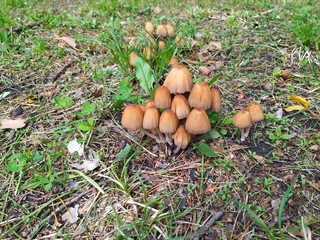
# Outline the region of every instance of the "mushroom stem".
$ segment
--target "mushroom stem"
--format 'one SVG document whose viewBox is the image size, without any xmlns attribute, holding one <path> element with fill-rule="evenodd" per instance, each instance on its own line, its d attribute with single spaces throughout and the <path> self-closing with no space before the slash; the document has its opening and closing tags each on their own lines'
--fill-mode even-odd
<svg viewBox="0 0 320 240">
<path fill-rule="evenodd" d="M 159 128 L 156 130 L 158 134 L 161 141 L 161 142 L 165 143 L 166 141 L 166 140 L 164 136 L 160 131 Z"/>
<path fill-rule="evenodd" d="M 162 142 L 159 138 L 159 137 L 154 134 L 151 133 L 145 130 L 143 130 L 144 133 L 155 140 L 157 143 L 161 143 Z"/>
<path fill-rule="evenodd" d="M 246 136 L 245 135 L 245 128 L 241 128 L 240 130 L 241 134 L 241 141 L 245 141 Z"/>
<path fill-rule="evenodd" d="M 177 148 L 172 152 L 175 154 L 177 154 L 181 149 L 181 148 L 177 146 Z"/>
<path fill-rule="evenodd" d="M 173 143 L 171 134 L 165 134 L 166 140 L 169 144 L 171 146 Z"/>
<path fill-rule="evenodd" d="M 249 134 L 251 127 L 250 125 L 249 127 L 244 129 L 245 130 L 244 135 L 245 138 L 247 138 Z"/>
</svg>

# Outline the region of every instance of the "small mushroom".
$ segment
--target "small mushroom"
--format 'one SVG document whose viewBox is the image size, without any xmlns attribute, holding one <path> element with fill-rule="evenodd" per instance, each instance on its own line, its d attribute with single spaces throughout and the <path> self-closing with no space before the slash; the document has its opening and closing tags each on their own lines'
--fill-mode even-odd
<svg viewBox="0 0 320 240">
<path fill-rule="evenodd" d="M 153 23 L 149 21 L 145 23 L 145 29 L 151 36 L 153 33 L 155 28 L 154 27 Z"/>
<path fill-rule="evenodd" d="M 148 60 L 153 57 L 153 53 L 151 47 L 147 46 L 143 49 L 143 56 Z"/>
<path fill-rule="evenodd" d="M 264 120 L 264 115 L 261 106 L 258 102 L 252 102 L 244 109 L 247 110 L 248 110 L 250 114 L 252 124 L 253 123 L 259 122 L 263 120 Z M 248 137 L 251 126 L 250 127 L 246 129 L 245 134 L 245 138 Z"/>
<path fill-rule="evenodd" d="M 198 108 L 194 108 L 190 113 L 186 121 L 186 125 L 185 127 L 187 131 L 191 134 L 197 135 L 198 134 L 203 134 L 208 132 L 211 130 L 211 126 L 208 115 L 207 114 L 205 110 Z"/>
<path fill-rule="evenodd" d="M 142 128 L 144 113 L 140 107 L 138 105 L 134 104 L 130 104 L 125 107 L 125 108 L 122 115 L 121 123 L 123 127 L 132 131 L 136 131 L 141 128 Z"/>
<path fill-rule="evenodd" d="M 177 147 L 174 151 L 175 155 L 176 154 L 181 150 L 179 149 L 186 149 L 191 139 L 190 133 L 185 129 L 184 125 L 180 125 L 177 130 L 173 135 L 174 143 Z"/>
<path fill-rule="evenodd" d="M 169 109 L 171 106 L 171 95 L 167 87 L 163 86 L 160 86 L 156 89 L 155 94 L 155 99 L 154 97 L 155 105 L 158 109 L 159 108 Z"/>
<path fill-rule="evenodd" d="M 174 37 L 175 33 L 174 27 L 170 24 L 166 24 L 165 27 L 167 31 L 167 36 L 172 37 Z"/>
<path fill-rule="evenodd" d="M 211 87 L 210 90 L 211 90 L 212 100 L 211 110 L 215 112 L 219 113 L 221 109 L 221 98 L 220 93 L 218 89 L 214 87 Z"/>
<path fill-rule="evenodd" d="M 193 86 L 192 77 L 192 76 L 188 69 L 182 65 L 178 65 L 174 67 L 173 67 L 169 73 L 168 74 L 163 84 L 163 86 L 165 86 L 169 89 L 170 93 L 176 94 L 177 93 L 181 93 L 190 92 Z"/>
<path fill-rule="evenodd" d="M 136 59 L 138 55 L 137 54 L 137 53 L 133 51 L 133 52 L 130 53 L 129 60 L 130 65 L 134 67 L 136 63 Z"/>
<path fill-rule="evenodd" d="M 165 49 L 165 45 L 166 45 L 164 41 L 160 40 L 158 43 L 158 47 L 160 50 L 164 50 Z"/>
<path fill-rule="evenodd" d="M 175 67 L 179 65 L 178 60 L 177 58 L 173 57 L 170 59 L 169 65 L 173 67 Z"/>
<path fill-rule="evenodd" d="M 167 35 L 167 30 L 165 26 L 165 25 L 160 24 L 160 26 L 159 24 L 156 30 L 156 35 L 160 36 L 161 37 L 166 37 Z"/>
<path fill-rule="evenodd" d="M 163 135 L 160 133 L 159 128 L 159 124 L 160 114 L 159 110 L 155 107 L 150 107 L 146 109 L 143 119 L 143 126 L 142 124 L 143 129 L 148 130 L 154 131 L 158 133 L 159 137 L 154 134 L 147 131 L 144 131 L 146 135 L 147 135 L 156 140 L 157 143 L 164 141 Z M 160 140 L 159 138 L 160 136 Z"/>
<path fill-rule="evenodd" d="M 172 141 L 172 133 L 173 135 L 176 131 L 178 127 L 179 121 L 178 123 L 178 119 L 176 115 L 172 110 L 168 109 L 161 113 L 159 124 L 159 128 L 161 132 L 165 134 L 167 142 L 171 145 L 173 144 Z"/>
<path fill-rule="evenodd" d="M 233 117 L 233 125 L 238 128 L 240 129 L 241 135 L 241 141 L 244 141 L 248 135 L 250 130 L 251 124 L 251 117 L 249 111 L 245 109 L 241 109 L 243 110 L 239 110 Z"/>
<path fill-rule="evenodd" d="M 177 115 L 178 119 L 182 119 L 187 118 L 190 112 L 190 108 L 187 100 L 185 97 L 185 96 L 177 94 L 174 98 L 173 98 L 171 106 L 171 110 Z"/>
<path fill-rule="evenodd" d="M 196 84 L 195 84 L 190 93 L 188 100 L 189 105 L 192 107 L 196 108 L 200 108 L 206 110 L 210 108 L 212 103 L 212 96 L 211 91 L 207 83 L 205 82 L 201 82 Z"/>
</svg>

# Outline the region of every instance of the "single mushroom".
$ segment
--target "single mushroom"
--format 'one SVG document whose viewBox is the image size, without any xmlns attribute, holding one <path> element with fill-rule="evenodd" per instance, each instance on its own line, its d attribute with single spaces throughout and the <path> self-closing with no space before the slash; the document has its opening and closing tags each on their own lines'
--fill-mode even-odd
<svg viewBox="0 0 320 240">
<path fill-rule="evenodd" d="M 166 138 L 166 140 L 170 145 L 174 144 L 172 142 L 172 133 L 173 135 L 176 131 L 178 127 L 179 122 L 177 117 L 175 113 L 172 110 L 168 109 L 161 113 L 159 124 L 159 128 L 161 132 L 165 134 Z"/>
<path fill-rule="evenodd" d="M 245 109 L 249 111 L 252 123 L 260 122 L 260 121 L 264 120 L 264 115 L 261 106 L 258 102 L 251 102 Z M 251 126 L 250 127 L 246 129 L 245 134 L 245 139 L 249 134 L 250 128 Z"/>
<path fill-rule="evenodd" d="M 190 112 L 190 108 L 187 100 L 185 97 L 185 96 L 177 94 L 174 98 L 173 98 L 171 106 L 171 110 L 176 114 L 179 120 L 182 119 L 187 118 Z"/>
<path fill-rule="evenodd" d="M 212 103 L 212 96 L 211 91 L 207 83 L 205 82 L 201 82 L 196 84 L 195 84 L 190 93 L 188 100 L 189 105 L 192 107 L 196 108 L 200 108 L 206 110 L 210 108 Z"/>
<path fill-rule="evenodd" d="M 177 58 L 173 57 L 172 57 L 169 62 L 169 65 L 173 67 L 175 67 L 179 65 L 178 60 Z"/>
<path fill-rule="evenodd" d="M 158 108 L 169 109 L 171 106 L 171 95 L 167 87 L 163 86 L 160 86 L 156 89 L 154 98 L 155 104 L 155 106 Z"/>
<path fill-rule="evenodd" d="M 170 24 L 166 24 L 165 26 L 167 31 L 167 36 L 172 37 L 174 37 L 175 33 L 174 27 Z"/>
<path fill-rule="evenodd" d="M 212 100 L 211 110 L 214 112 L 215 112 L 219 113 L 221 109 L 221 98 L 220 93 L 218 89 L 214 87 L 211 87 L 210 90 L 211 90 Z"/>
<path fill-rule="evenodd" d="M 233 117 L 232 121 L 234 126 L 240 129 L 241 135 L 241 141 L 244 141 L 248 135 L 250 130 L 251 124 L 252 123 L 250 113 L 248 110 L 244 109 L 240 110 L 239 110 Z"/>
<path fill-rule="evenodd" d="M 177 147 L 174 151 L 174 154 L 177 154 L 180 150 L 181 149 L 186 149 L 191 139 L 190 133 L 185 129 L 184 125 L 180 125 L 177 130 L 173 135 L 174 143 Z"/>
<path fill-rule="evenodd" d="M 153 23 L 149 21 L 148 20 L 145 24 L 145 29 L 151 36 L 153 33 L 155 28 L 154 27 Z"/>
<path fill-rule="evenodd" d="M 125 108 L 122 115 L 121 123 L 123 127 L 132 131 L 136 131 L 141 128 L 142 128 L 144 113 L 140 107 L 138 105 L 134 104 L 130 104 L 125 107 Z"/>
<path fill-rule="evenodd" d="M 158 46 L 159 50 L 164 50 L 165 49 L 165 45 L 166 45 L 164 41 L 160 40 L 158 43 Z"/>
<path fill-rule="evenodd" d="M 130 65 L 134 67 L 136 63 L 136 59 L 138 55 L 137 54 L 137 53 L 133 51 L 133 52 L 130 53 L 129 60 Z"/>
<path fill-rule="evenodd" d="M 205 110 L 198 108 L 194 108 L 190 113 L 186 121 L 185 129 L 191 134 L 197 135 L 198 134 L 203 134 L 208 132 L 211 130 L 211 126 L 208 115 L 207 114 Z"/>
<path fill-rule="evenodd" d="M 160 24 L 160 26 L 159 24 L 156 30 L 156 35 L 160 36 L 161 37 L 166 37 L 167 35 L 167 30 L 165 26 L 165 25 Z"/>
<path fill-rule="evenodd" d="M 178 65 L 174 67 L 173 67 L 169 73 L 168 74 L 163 84 L 163 86 L 167 87 L 172 94 L 190 92 L 193 86 L 192 77 L 192 76 L 188 69 L 182 65 Z"/>
<path fill-rule="evenodd" d="M 147 46 L 143 49 L 143 56 L 148 60 L 153 57 L 153 52 L 151 47 Z"/>
<path fill-rule="evenodd" d="M 160 131 L 159 130 L 159 124 L 160 114 L 159 110 L 155 107 L 150 107 L 146 109 L 145 112 L 143 119 L 143 126 L 142 124 L 143 129 L 153 131 L 157 133 L 158 133 L 159 137 L 154 134 L 147 131 L 144 131 L 146 135 L 147 135 L 156 140 L 157 144 L 158 143 L 164 142 L 164 138 Z"/>
</svg>

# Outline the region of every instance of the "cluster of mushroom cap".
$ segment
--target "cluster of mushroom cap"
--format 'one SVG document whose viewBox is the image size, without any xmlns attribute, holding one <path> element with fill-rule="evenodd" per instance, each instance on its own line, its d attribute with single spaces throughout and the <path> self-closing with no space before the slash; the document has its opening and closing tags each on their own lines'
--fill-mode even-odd
<svg viewBox="0 0 320 240">
<path fill-rule="evenodd" d="M 192 75 L 186 67 L 181 65 L 175 65 L 168 74 L 162 86 L 158 87 L 155 92 L 154 99 L 150 99 L 145 105 L 130 104 L 125 107 L 122 117 L 122 126 L 130 130 L 135 131 L 141 129 L 149 136 L 155 139 L 158 143 L 162 142 L 166 142 L 170 145 L 174 143 L 177 147 L 174 152 L 176 153 L 181 149 L 185 149 L 188 145 L 191 139 L 191 135 L 195 135 L 207 133 L 211 130 L 211 126 L 208 115 L 206 111 L 211 111 L 220 112 L 221 106 L 221 102 L 220 93 L 218 89 L 214 87 L 209 87 L 207 83 L 201 82 L 194 85 L 192 79 Z"/>
<path fill-rule="evenodd" d="M 165 48 L 166 42 L 166 38 L 169 37 L 174 37 L 175 35 L 175 31 L 174 27 L 170 24 L 159 24 L 156 28 L 152 22 L 148 21 L 145 24 L 144 30 L 145 28 L 146 45 L 143 50 L 142 53 L 146 59 L 150 59 L 153 55 L 153 54 L 156 49 L 160 50 L 164 50 Z M 138 55 L 135 51 L 134 51 L 130 53 L 130 64 L 131 66 L 135 66 L 136 59 Z M 129 43 L 130 46 L 134 46 L 136 45 L 136 41 L 132 39 Z"/>
<path fill-rule="evenodd" d="M 243 109 L 239 110 L 233 117 L 233 125 L 238 128 L 240 129 L 241 135 L 241 141 L 243 141 L 248 137 L 252 124 L 264 120 L 264 116 L 263 111 L 260 104 L 257 102 L 251 102 L 248 106 Z"/>
</svg>

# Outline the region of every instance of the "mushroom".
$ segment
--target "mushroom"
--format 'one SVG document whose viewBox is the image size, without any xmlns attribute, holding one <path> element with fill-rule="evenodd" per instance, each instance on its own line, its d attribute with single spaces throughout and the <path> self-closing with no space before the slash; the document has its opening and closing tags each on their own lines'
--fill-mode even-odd
<svg viewBox="0 0 320 240">
<path fill-rule="evenodd" d="M 145 23 L 145 29 L 151 36 L 153 34 L 154 30 L 154 26 L 152 22 L 149 21 Z"/>
<path fill-rule="evenodd" d="M 185 129 L 184 125 L 180 125 L 177 130 L 173 135 L 174 143 L 177 147 L 174 151 L 174 154 L 177 154 L 180 150 L 181 149 L 185 149 L 188 145 L 191 139 L 190 133 Z"/>
<path fill-rule="evenodd" d="M 157 143 L 164 141 L 164 137 L 163 136 L 159 130 L 159 122 L 160 114 L 159 110 L 155 107 L 150 107 L 146 109 L 145 112 L 143 119 L 143 126 L 142 124 L 143 129 L 157 132 L 160 137 L 160 138 L 154 134 L 147 131 L 144 131 L 145 134 L 156 140 Z"/>
<path fill-rule="evenodd" d="M 155 96 L 154 100 L 155 102 L 155 106 L 158 108 L 162 108 L 167 109 L 171 107 L 171 95 L 167 87 L 163 86 L 159 86 L 156 90 L 155 92 Z"/>
<path fill-rule="evenodd" d="M 144 113 L 146 109 L 146 105 L 144 104 L 140 104 L 139 106 Z"/>
<path fill-rule="evenodd" d="M 132 47 L 136 45 L 136 39 L 132 38 L 133 39 L 130 39 L 129 43 L 129 47 Z"/>
<path fill-rule="evenodd" d="M 182 65 L 178 65 L 174 67 L 173 67 L 169 73 L 168 74 L 163 84 L 165 86 L 169 89 L 170 93 L 176 94 L 177 93 L 181 93 L 190 92 L 192 88 L 193 84 L 192 80 L 192 76 L 188 69 Z"/>
<path fill-rule="evenodd" d="M 220 93 L 218 89 L 214 87 L 211 87 L 210 90 L 211 90 L 212 100 L 211 110 L 215 112 L 219 113 L 221 109 L 221 98 Z"/>
<path fill-rule="evenodd" d="M 245 109 L 249 111 L 251 119 L 251 122 L 254 123 L 264 120 L 264 115 L 261 106 L 258 102 L 251 102 Z M 251 126 L 250 127 L 246 129 L 245 134 L 245 138 L 248 137 Z"/>
<path fill-rule="evenodd" d="M 146 42 L 147 40 L 146 45 L 148 46 L 152 49 L 157 49 L 157 43 L 153 36 L 152 34 L 151 36 L 151 34 L 147 32 L 145 36 L 146 36 Z"/>
<path fill-rule="evenodd" d="M 123 112 L 122 116 L 121 123 L 123 127 L 132 131 L 136 131 L 142 127 L 143 121 L 144 113 L 140 107 L 138 105 L 134 104 L 131 104 L 127 105 Z"/>
<path fill-rule="evenodd" d="M 167 30 L 165 26 L 165 25 L 160 24 L 160 26 L 159 24 L 156 30 L 156 35 L 160 36 L 161 37 L 166 37 L 167 35 Z"/>
<path fill-rule="evenodd" d="M 203 134 L 208 132 L 211 130 L 211 126 L 208 115 L 207 114 L 205 110 L 198 108 L 194 108 L 190 113 L 186 121 L 185 129 L 191 134 L 197 135 L 198 134 Z"/>
<path fill-rule="evenodd" d="M 161 40 L 158 42 L 158 47 L 160 50 L 164 50 L 165 48 L 165 42 Z"/>
<path fill-rule="evenodd" d="M 168 109 L 161 113 L 159 122 L 159 126 L 160 132 L 164 133 L 166 137 L 166 141 L 171 145 L 173 144 L 171 135 L 176 132 L 179 123 L 176 115 L 172 110 Z"/>
<path fill-rule="evenodd" d="M 251 119 L 250 113 L 248 110 L 244 109 L 241 109 L 243 110 L 239 110 L 233 117 L 232 121 L 234 126 L 240 129 L 241 135 L 241 141 L 244 141 L 248 135 L 250 130 L 251 122 L 252 124 Z"/>
<path fill-rule="evenodd" d="M 180 119 L 187 118 L 190 112 L 190 107 L 189 107 L 187 99 L 182 95 L 177 95 L 173 98 L 171 106 L 171 110 L 177 115 L 178 119 Z"/>
<path fill-rule="evenodd" d="M 134 52 L 134 51 L 130 53 L 129 62 L 131 66 L 135 66 L 136 62 L 136 60 L 137 56 L 138 56 L 136 52 Z"/>
<path fill-rule="evenodd" d="M 175 67 L 179 65 L 178 60 L 177 58 L 173 57 L 170 59 L 169 65 L 172 65 L 170 66 Z"/>
<path fill-rule="evenodd" d="M 167 24 L 165 25 L 167 32 L 167 36 L 172 37 L 174 37 L 175 33 L 175 31 L 172 25 L 171 24 Z"/>
<path fill-rule="evenodd" d="M 212 103 L 212 96 L 211 91 L 207 83 L 205 82 L 201 82 L 196 84 L 195 84 L 190 93 L 188 100 L 189 105 L 192 107 L 196 108 L 200 108 L 206 110 L 210 108 Z"/>
<path fill-rule="evenodd" d="M 152 106 L 155 106 L 155 100 L 153 99 L 151 99 L 146 103 L 145 107 L 146 109 Z"/>
<path fill-rule="evenodd" d="M 147 46 L 143 49 L 143 54 L 146 59 L 149 60 L 153 55 L 153 53 L 151 47 Z"/>
</svg>

